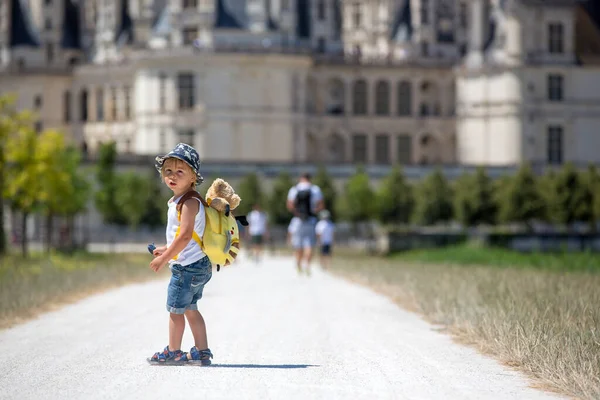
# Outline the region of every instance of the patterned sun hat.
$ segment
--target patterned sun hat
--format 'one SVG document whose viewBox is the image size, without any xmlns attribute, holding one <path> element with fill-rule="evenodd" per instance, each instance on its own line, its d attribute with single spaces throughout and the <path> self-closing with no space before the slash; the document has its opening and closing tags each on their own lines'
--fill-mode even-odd
<svg viewBox="0 0 600 400">
<path fill-rule="evenodd" d="M 155 159 L 155 167 L 161 174 L 164 161 L 169 158 L 175 158 L 183 161 L 191 167 L 196 176 L 196 186 L 202 183 L 204 179 L 200 172 L 200 161 L 198 153 L 192 146 L 184 143 L 179 143 L 167 154 L 163 156 L 157 156 Z"/>
</svg>

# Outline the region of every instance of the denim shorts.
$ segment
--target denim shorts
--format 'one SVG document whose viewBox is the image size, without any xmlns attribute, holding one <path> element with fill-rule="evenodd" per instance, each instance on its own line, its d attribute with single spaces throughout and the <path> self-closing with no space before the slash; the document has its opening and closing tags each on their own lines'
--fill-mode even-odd
<svg viewBox="0 0 600 400">
<path fill-rule="evenodd" d="M 209 259 L 206 255 L 205 257 L 191 264 L 184 266 L 177 264 L 172 264 L 171 269 L 172 275 L 169 283 L 168 290 L 167 303 L 166 307 L 168 312 L 176 314 L 182 314 L 187 310 L 197 310 L 197 301 L 202 298 L 203 291 L 205 284 L 212 278 L 212 266 Z"/>
<path fill-rule="evenodd" d="M 316 233 L 315 231 L 316 223 L 312 218 L 306 221 L 302 221 L 295 231 L 292 235 L 291 239 L 292 245 L 295 249 L 310 248 L 314 247 L 316 244 Z"/>
</svg>

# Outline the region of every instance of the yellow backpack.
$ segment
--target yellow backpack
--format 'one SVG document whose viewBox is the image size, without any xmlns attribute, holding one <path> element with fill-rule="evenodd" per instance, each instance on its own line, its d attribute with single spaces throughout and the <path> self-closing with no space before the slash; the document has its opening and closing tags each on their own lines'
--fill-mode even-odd
<svg viewBox="0 0 600 400">
<path fill-rule="evenodd" d="M 185 201 L 195 197 L 200 200 L 204 206 L 205 218 L 205 229 L 202 238 L 194 231 L 192 237 L 209 258 L 212 264 L 217 266 L 217 271 L 219 271 L 221 266 L 227 266 L 234 262 L 239 252 L 240 246 L 240 238 L 238 224 L 238 219 L 243 226 L 248 224 L 246 218 L 243 216 L 234 217 L 229 211 L 220 212 L 215 209 L 210 207 L 206 200 L 197 192 L 193 190 L 183 195 L 176 206 L 178 222 L 181 220 L 181 210 Z M 179 235 L 180 231 L 180 227 L 178 227 L 175 237 Z"/>
</svg>

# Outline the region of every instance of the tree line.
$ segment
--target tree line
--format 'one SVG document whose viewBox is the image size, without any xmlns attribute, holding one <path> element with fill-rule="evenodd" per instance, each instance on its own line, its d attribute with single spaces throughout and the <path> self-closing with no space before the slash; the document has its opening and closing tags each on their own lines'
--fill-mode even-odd
<svg viewBox="0 0 600 400">
<path fill-rule="evenodd" d="M 134 173 L 115 173 L 116 147 L 114 143 L 101 145 L 99 161 L 95 167 L 85 168 L 82 164 L 82 155 L 79 149 L 67 143 L 62 132 L 51 130 L 37 132 L 34 126 L 35 115 L 28 111 L 17 111 L 14 96 L 0 96 L 0 255 L 7 253 L 9 242 L 18 242 L 25 257 L 28 253 L 28 217 L 38 215 L 43 217 L 45 228 L 45 247 L 49 252 L 56 241 L 53 235 L 56 221 L 64 225 L 65 236 L 59 239 L 60 249 L 73 249 L 77 247 L 74 236 L 76 216 L 87 211 L 92 201 L 102 215 L 105 222 L 136 227 L 142 224 L 153 226 L 162 225 L 166 218 L 164 206 L 168 196 L 161 192 L 161 183 L 158 174 L 153 170 L 151 176 L 140 176 Z M 4 222 L 8 219 L 4 214 L 5 209 L 9 209 L 14 220 L 19 219 L 20 229 L 17 236 L 7 234 Z"/>
<path fill-rule="evenodd" d="M 530 165 L 525 163 L 513 175 L 505 175 L 493 181 L 484 168 L 478 168 L 472 173 L 465 173 L 451 183 L 439 168 L 418 182 L 409 182 L 400 166 L 393 167 L 388 175 L 375 188 L 365 169 L 359 166 L 354 175 L 348 178 L 339 194 L 325 168 L 321 167 L 312 181 L 323 189 L 326 207 L 332 212 L 334 219 L 355 223 L 376 220 L 387 226 L 405 226 L 411 224 L 419 226 L 431 226 L 455 221 L 466 227 L 486 225 L 517 224 L 531 230 L 534 222 L 542 222 L 568 227 L 577 222 L 588 224 L 591 229 L 595 229 L 595 223 L 600 217 L 600 175 L 593 164 L 583 171 L 568 163 L 557 169 L 550 169 L 541 176 L 535 174 Z M 253 174 L 246 176 L 240 184 L 239 192 L 243 200 L 239 213 L 247 212 L 254 202 L 267 208 L 273 224 L 287 224 L 292 216 L 285 208 L 286 193 L 294 183 L 286 172 L 277 177 L 270 196 L 262 189 L 258 177 Z"/>
<path fill-rule="evenodd" d="M 593 228 L 600 217 L 600 175 L 593 164 L 583 171 L 568 163 L 541 176 L 535 175 L 529 165 L 523 164 L 516 173 L 492 180 L 483 168 L 464 174 L 450 183 L 439 168 L 419 182 L 408 182 L 400 166 L 393 167 L 390 172 L 376 187 L 360 165 L 339 191 L 323 165 L 312 179 L 323 191 L 326 206 L 336 221 L 362 222 L 378 219 L 383 225 L 396 226 L 411 224 L 426 226 L 456 221 L 465 226 L 517 223 L 530 228 L 536 220 L 566 226 L 581 221 Z M 116 172 L 116 143 L 100 145 L 97 165 L 83 167 L 81 151 L 66 142 L 62 133 L 54 130 L 35 132 L 33 113 L 16 110 L 14 98 L 5 96 L 0 98 L 0 221 L 6 221 L 4 214 L 5 206 L 20 219 L 21 230 L 19 240 L 23 254 L 27 255 L 27 218 L 34 214 L 44 217 L 46 250 L 51 250 L 54 242 L 52 236 L 56 220 L 66 225 L 66 236 L 59 241 L 61 247 L 75 249 L 74 222 L 77 215 L 86 212 L 93 203 L 106 224 L 115 224 L 135 229 L 141 226 L 156 227 L 166 224 L 165 203 L 170 195 L 154 169 L 149 166 L 147 175 L 133 172 Z M 296 179 L 284 171 L 275 178 L 270 191 L 265 190 L 262 178 L 251 172 L 235 186 L 243 201 L 235 212 L 240 215 L 248 213 L 254 204 L 259 204 L 269 213 L 271 224 L 286 225 L 292 216 L 286 208 L 287 193 Z M 0 255 L 7 251 L 8 239 L 3 222 L 0 226 Z"/>
</svg>

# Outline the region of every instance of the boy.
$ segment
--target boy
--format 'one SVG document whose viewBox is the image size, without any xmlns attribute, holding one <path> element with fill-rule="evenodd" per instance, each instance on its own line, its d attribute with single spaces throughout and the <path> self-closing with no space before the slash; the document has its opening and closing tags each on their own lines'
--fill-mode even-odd
<svg viewBox="0 0 600 400">
<path fill-rule="evenodd" d="M 248 214 L 247 219 L 249 225 L 248 230 L 251 240 L 253 257 L 255 262 L 258 263 L 264 246 L 264 241 L 268 236 L 268 222 L 266 213 L 262 211 L 259 204 L 255 204 L 252 211 Z"/>
<path fill-rule="evenodd" d="M 328 210 L 324 210 L 319 213 L 320 220 L 315 227 L 316 234 L 321 247 L 321 265 L 324 269 L 328 269 L 330 263 L 334 238 L 335 225 L 331 220 L 331 215 Z"/>
<path fill-rule="evenodd" d="M 212 265 L 198 243 L 192 239 L 194 232 L 202 238 L 205 226 L 205 214 L 203 206 L 199 199 L 191 196 L 196 194 L 195 189 L 203 180 L 199 170 L 199 156 L 194 148 L 184 143 L 180 143 L 170 152 L 164 156 L 156 158 L 155 166 L 160 173 L 163 181 L 173 192 L 173 196 L 168 202 L 168 217 L 166 233 L 167 245 L 153 250 L 154 259 L 150 264 L 151 269 L 157 272 L 168 262 L 172 273 L 168 288 L 167 303 L 167 310 L 170 314 L 169 327 L 169 343 L 162 352 L 156 352 L 148 361 L 152 364 L 181 364 L 192 362 L 210 366 L 213 355 L 208 347 L 206 328 L 205 322 L 197 307 L 197 301 L 202 297 L 204 285 L 212 278 Z M 186 318 L 192 332 L 195 343 L 189 353 L 180 351 Z"/>
</svg>

